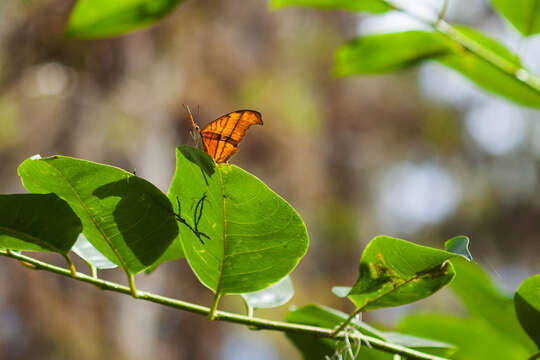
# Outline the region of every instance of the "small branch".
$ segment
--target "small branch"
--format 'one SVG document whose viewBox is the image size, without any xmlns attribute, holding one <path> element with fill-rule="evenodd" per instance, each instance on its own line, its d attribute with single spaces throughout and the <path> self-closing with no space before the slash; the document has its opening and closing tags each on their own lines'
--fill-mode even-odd
<svg viewBox="0 0 540 360">
<path fill-rule="evenodd" d="M 431 27 L 436 31 L 444 34 L 469 51 L 483 59 L 500 70 L 508 74 L 537 92 L 540 93 L 540 79 L 536 76 L 516 63 L 512 62 L 467 36 L 464 35 L 451 25 L 443 20 L 442 17 L 435 20 L 428 19 L 420 15 L 416 14 L 408 9 L 398 6 L 387 0 L 378 0 L 382 3 L 417 20 L 422 22 Z"/>
<path fill-rule="evenodd" d="M 216 294 L 213 300 L 213 302 L 211 306 L 210 311 L 208 315 L 208 319 L 210 320 L 214 320 L 216 315 L 217 309 L 218 304 L 221 297 L 221 294 Z"/>
<path fill-rule="evenodd" d="M 97 278 L 97 268 L 89 261 L 86 258 L 82 257 L 81 258 L 87 265 L 90 271 L 90 273 L 93 278 Z"/>
<path fill-rule="evenodd" d="M 77 271 L 71 259 L 68 254 L 63 254 L 64 257 L 68 265 L 68 267 L 70 270 L 71 274 L 73 277 L 76 276 Z"/>
<path fill-rule="evenodd" d="M 216 310 L 214 319 L 217 320 L 251 326 L 260 329 L 297 333 L 328 338 L 332 337 L 333 330 L 314 326 L 275 321 Z M 11 258 L 31 264 L 38 270 L 43 270 L 65 276 L 71 277 L 77 280 L 95 285 L 100 289 L 112 291 L 129 295 L 133 295 L 130 287 L 96 278 L 77 272 L 73 277 L 70 270 L 49 264 L 27 256 L 13 252 L 9 253 L 4 250 L 0 250 L 0 255 Z M 339 339 L 343 339 L 347 336 L 352 339 L 368 342 L 373 348 L 393 354 L 398 354 L 409 360 L 448 360 L 448 359 L 421 352 L 365 335 L 360 334 L 339 334 L 334 338 Z M 210 308 L 195 304 L 139 290 L 137 299 L 151 302 L 201 315 L 208 316 L 211 312 Z"/>
<path fill-rule="evenodd" d="M 445 15 L 448 8 L 448 4 L 449 2 L 448 0 L 444 0 L 443 5 L 438 15 L 437 19 L 436 24 L 439 24 L 443 19 Z"/>
<path fill-rule="evenodd" d="M 538 353 L 537 353 L 531 356 L 528 360 L 533 360 L 540 359 L 540 352 Z"/>
<path fill-rule="evenodd" d="M 349 325 L 354 319 L 365 307 L 365 306 L 358 308 L 352 313 L 351 313 L 349 317 L 335 329 L 333 331 L 331 336 L 335 337 Z"/>
<path fill-rule="evenodd" d="M 129 286 L 131 295 L 135 298 L 139 298 L 137 290 L 135 286 L 134 275 L 130 273 L 127 273 Z"/>
<path fill-rule="evenodd" d="M 362 306 L 358 308 L 342 323 L 333 331 L 332 335 L 336 336 L 342 331 L 349 325 L 351 321 L 369 305 L 377 301 L 393 292 L 397 290 L 401 287 L 415 281 L 419 280 L 422 276 L 433 273 L 434 271 L 443 270 L 448 265 L 448 260 L 444 260 L 441 264 L 437 265 L 432 268 L 422 271 L 418 273 L 414 276 L 393 287 L 389 290 L 387 292 L 383 293 L 376 297 L 369 300 Z"/>
</svg>

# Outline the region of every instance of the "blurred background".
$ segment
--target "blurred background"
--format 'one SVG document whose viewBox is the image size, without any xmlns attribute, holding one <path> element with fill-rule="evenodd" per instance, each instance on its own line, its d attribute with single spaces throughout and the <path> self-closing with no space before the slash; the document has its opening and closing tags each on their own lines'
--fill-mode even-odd
<svg viewBox="0 0 540 360">
<path fill-rule="evenodd" d="M 538 170 L 540 155 L 540 114 L 484 93 L 455 72 L 434 63 L 383 76 L 336 78 L 331 74 L 334 52 L 340 44 L 361 34 L 423 28 L 403 14 L 390 14 L 377 16 L 299 9 L 270 10 L 266 0 L 185 1 L 173 14 L 150 29 L 107 40 L 72 40 L 61 36 L 74 1 L 56 0 L 25 1 L 5 0 L 0 2 L 0 193 L 24 192 L 17 175 L 17 166 L 31 155 L 63 154 L 134 170 L 166 192 L 174 170 L 174 148 L 190 142 L 188 121 L 182 103 L 190 105 L 201 125 L 236 109 L 249 108 L 262 112 L 265 126 L 250 129 L 232 162 L 259 177 L 298 210 L 308 226 L 311 247 L 292 275 L 296 293 L 291 303 L 273 310 L 257 311 L 256 315 L 283 320 L 289 306 L 315 302 L 350 312 L 353 305 L 329 292 L 332 286 L 354 284 L 362 248 L 374 235 L 385 234 L 440 248 L 444 240 L 463 233 L 471 238 L 473 256 L 508 293 L 528 276 L 539 271 L 540 197 Z M 0 259 L 0 359 L 299 359 L 299 355 L 281 333 L 251 331 L 238 325 L 208 322 L 205 318 L 105 292 L 56 275 L 31 271 L 6 258 Z M 526 66 L 540 74 L 540 39 L 521 40 L 515 31 L 495 14 L 484 0 L 451 0 L 446 19 L 472 25 L 499 39 L 521 55 Z M 137 286 L 142 289 L 209 305 L 213 295 L 199 283 L 184 260 L 165 263 L 150 275 L 137 275 Z M 428 310 L 464 313 L 450 291 L 445 290 L 428 299 L 408 306 L 371 312 L 363 319 L 382 327 L 391 327 L 405 313 Z M 401 1 L 401 3 L 437 13 L 441 1 Z M 222 302 L 223 309 L 244 312 L 240 297 L 228 296 Z M 125 284 L 125 276 L 118 270 L 104 270 L 99 275 Z M 54 263 L 64 264 L 56 255 L 38 255 Z"/>
</svg>

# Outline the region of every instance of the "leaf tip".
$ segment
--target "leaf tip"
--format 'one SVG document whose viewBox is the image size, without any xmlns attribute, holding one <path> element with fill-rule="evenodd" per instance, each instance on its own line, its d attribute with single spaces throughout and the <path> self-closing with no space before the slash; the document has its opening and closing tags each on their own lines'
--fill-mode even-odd
<svg viewBox="0 0 540 360">
<path fill-rule="evenodd" d="M 447 251 L 461 256 L 467 260 L 472 262 L 472 256 L 470 252 L 469 247 L 470 239 L 466 236 L 460 235 L 446 241 L 444 245 Z"/>
</svg>

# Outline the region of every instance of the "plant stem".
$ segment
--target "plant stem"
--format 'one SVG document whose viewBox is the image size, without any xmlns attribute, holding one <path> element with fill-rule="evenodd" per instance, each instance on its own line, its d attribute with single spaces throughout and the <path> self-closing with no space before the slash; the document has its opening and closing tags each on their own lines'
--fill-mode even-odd
<svg viewBox="0 0 540 360">
<path fill-rule="evenodd" d="M 127 273 L 129 286 L 131 295 L 135 298 L 138 298 L 139 296 L 137 290 L 135 286 L 134 275 L 130 273 Z"/>
<path fill-rule="evenodd" d="M 540 359 L 540 352 L 538 353 L 537 353 L 531 356 L 528 360 L 533 360 Z"/>
<path fill-rule="evenodd" d="M 350 314 L 350 316 L 335 329 L 333 330 L 332 335 L 334 337 L 336 337 L 340 332 L 346 328 L 350 322 L 354 320 L 354 318 L 365 308 L 363 307 L 359 307 L 361 308 L 357 308 L 354 312 Z"/>
<path fill-rule="evenodd" d="M 426 24 L 435 30 L 446 35 L 472 53 L 478 56 L 492 65 L 515 78 L 532 89 L 540 93 L 540 79 L 536 76 L 516 63 L 512 62 L 467 36 L 445 21 L 441 18 L 431 20 L 417 14 L 405 8 L 398 6 L 387 0 L 378 0 L 392 8 Z"/>
<path fill-rule="evenodd" d="M 291 332 L 328 338 L 332 337 L 333 330 L 314 326 L 282 322 L 248 316 L 216 310 L 214 319 L 234 323 L 251 326 L 258 329 L 272 330 L 286 332 Z M 11 258 L 31 264 L 38 270 L 43 270 L 70 277 L 74 279 L 92 284 L 103 290 L 107 290 L 125 294 L 132 295 L 132 288 L 102 279 L 92 277 L 78 272 L 73 277 L 70 270 L 64 268 L 52 265 L 24 255 L 13 252 L 9 253 L 5 250 L 0 250 L 0 255 Z M 334 338 L 339 339 L 343 339 L 347 336 L 350 338 L 357 339 L 369 343 L 373 348 L 393 354 L 397 354 L 401 355 L 409 360 L 448 360 L 448 359 L 421 352 L 375 338 L 361 334 L 339 334 Z M 158 295 L 139 290 L 137 299 L 143 300 L 178 309 L 188 311 L 193 313 L 207 316 L 211 313 L 211 309 L 200 305 Z"/>
<path fill-rule="evenodd" d="M 210 311 L 208 315 L 208 319 L 210 320 L 214 320 L 216 316 L 217 309 L 221 296 L 222 295 L 217 293 L 214 298 L 211 306 Z"/>
<path fill-rule="evenodd" d="M 68 267 L 70 270 L 72 276 L 76 276 L 77 271 L 71 259 L 68 254 L 65 254 L 63 255 L 68 265 Z"/>
</svg>

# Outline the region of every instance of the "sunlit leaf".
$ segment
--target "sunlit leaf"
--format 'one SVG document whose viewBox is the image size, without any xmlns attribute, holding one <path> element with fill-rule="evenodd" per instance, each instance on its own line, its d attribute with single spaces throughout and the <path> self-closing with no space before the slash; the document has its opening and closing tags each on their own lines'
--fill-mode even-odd
<svg viewBox="0 0 540 360">
<path fill-rule="evenodd" d="M 185 146 L 177 149 L 177 162 L 176 171 L 170 188 L 169 195 L 175 211 L 180 217 L 179 229 L 185 255 L 191 267 L 201 282 L 217 294 L 245 293 L 263 289 L 283 278 L 294 268 L 307 249 L 308 237 L 304 223 L 292 207 L 263 183 L 252 175 L 233 165 L 225 164 L 216 165 L 209 155 L 195 148 Z"/>
<path fill-rule="evenodd" d="M 534 346 L 521 327 L 516 316 L 513 302 L 510 296 L 503 294 L 501 290 L 497 288 L 491 279 L 484 271 L 481 267 L 474 263 L 460 260 L 453 261 L 456 273 L 456 277 L 451 285 L 452 290 L 457 294 L 464 304 L 470 315 L 484 320 L 492 326 L 494 332 L 498 332 L 517 343 L 522 344 L 525 348 L 534 349 Z"/>
<path fill-rule="evenodd" d="M 341 10 L 376 13 L 382 13 L 392 9 L 388 3 L 378 0 L 271 0 L 271 6 L 275 8 L 279 8 L 287 6 L 302 6 L 320 9 L 335 10 Z"/>
<path fill-rule="evenodd" d="M 476 54 L 463 48 L 452 53 L 437 57 L 437 61 L 459 72 L 482 88 L 488 91 L 504 97 L 512 101 L 529 107 L 540 108 L 540 91 L 535 89 L 525 82 L 517 78 L 514 74 L 503 70 Z M 462 26 L 456 26 L 456 31 L 463 36 L 473 40 L 477 47 L 483 48 L 500 57 L 508 65 L 512 67 L 511 71 L 516 70 L 520 67 L 518 58 L 497 41 L 486 36 L 472 29 Z"/>
<path fill-rule="evenodd" d="M 358 38 L 341 46 L 337 51 L 334 72 L 339 76 L 366 74 L 376 74 L 390 72 L 414 65 L 421 61 L 438 55 L 450 53 L 449 40 L 443 35 L 439 33 L 423 31 L 408 31 L 404 32 L 370 35 Z"/>
<path fill-rule="evenodd" d="M 540 349 L 540 273 L 525 280 L 519 287 L 514 296 L 514 302 L 517 316 L 523 328 Z"/>
<path fill-rule="evenodd" d="M 49 251 L 67 254 L 75 242 L 78 235 L 82 230 L 82 225 L 80 220 L 66 202 L 53 194 L 12 194 L 10 195 L 0 195 L 0 248 L 25 251 Z"/>
<path fill-rule="evenodd" d="M 70 37 L 87 38 L 92 38 L 109 37 L 119 35 L 151 25 L 159 20 L 169 13 L 183 1 L 181 0 L 78 0 L 71 12 L 65 35 Z"/>
<path fill-rule="evenodd" d="M 24 186 L 32 193 L 54 193 L 67 202 L 83 223 L 83 234 L 96 249 L 110 260 L 132 274 L 142 271 L 157 260 L 178 234 L 178 226 L 170 202 L 162 192 L 149 182 L 119 168 L 63 156 L 56 156 L 48 158 L 35 160 L 28 159 L 19 167 L 18 171 Z"/>
<path fill-rule="evenodd" d="M 491 0 L 491 2 L 498 12 L 504 16 L 519 32 L 525 36 L 528 36 L 540 33 L 540 0 Z"/>
<path fill-rule="evenodd" d="M 377 308 L 404 305 L 424 298 L 431 295 L 450 282 L 455 275 L 452 264 L 448 260 L 454 257 L 461 256 L 446 251 L 418 245 L 407 241 L 386 236 L 377 236 L 367 245 L 361 257 L 359 269 L 359 276 L 355 285 L 347 293 L 346 288 L 340 287 L 333 292 L 339 296 L 346 295 L 356 306 L 364 311 Z"/>
<path fill-rule="evenodd" d="M 398 331 L 423 337 L 427 337 L 441 341 L 453 344 L 457 347 L 457 352 L 450 357 L 454 360 L 469 360 L 473 359 L 478 360 L 519 360 L 527 359 L 532 355 L 531 351 L 516 343 L 481 319 L 475 318 L 461 318 L 453 316 L 430 314 L 425 314 L 421 315 L 408 315 L 401 321 L 397 328 Z"/>
</svg>

